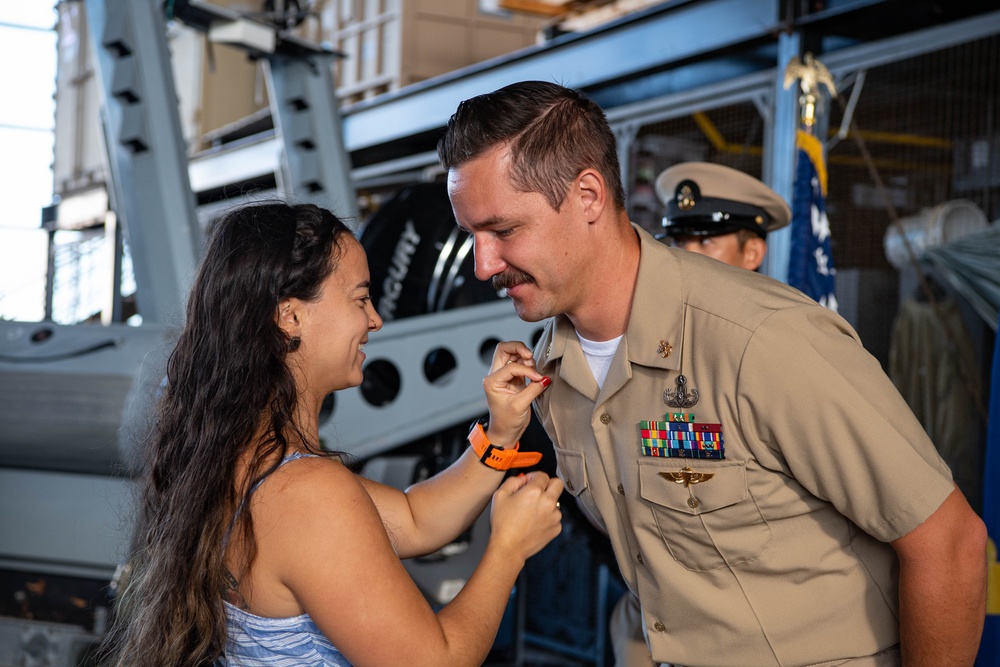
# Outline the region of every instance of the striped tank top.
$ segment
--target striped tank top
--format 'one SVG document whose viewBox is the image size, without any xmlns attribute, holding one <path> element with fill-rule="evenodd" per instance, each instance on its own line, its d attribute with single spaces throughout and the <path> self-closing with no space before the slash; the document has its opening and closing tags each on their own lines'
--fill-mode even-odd
<svg viewBox="0 0 1000 667">
<path fill-rule="evenodd" d="M 224 601 L 227 626 L 227 637 L 224 655 L 216 661 L 215 667 L 351 667 L 350 663 L 322 633 L 308 614 L 283 618 L 272 618 L 260 617 Z M 282 459 L 281 465 L 306 456 L 316 456 L 295 452 Z"/>
</svg>

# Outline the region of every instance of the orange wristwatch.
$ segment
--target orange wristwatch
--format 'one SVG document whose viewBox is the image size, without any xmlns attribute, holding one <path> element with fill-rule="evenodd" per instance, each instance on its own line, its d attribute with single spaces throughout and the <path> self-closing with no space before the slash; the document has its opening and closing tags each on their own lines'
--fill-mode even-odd
<svg viewBox="0 0 1000 667">
<path fill-rule="evenodd" d="M 482 463 L 489 467 L 497 470 L 504 471 L 514 468 L 531 466 L 539 462 L 543 456 L 537 452 L 518 452 L 519 442 L 507 449 L 495 446 L 489 440 L 481 422 L 476 422 L 469 433 L 468 440 Z"/>
</svg>

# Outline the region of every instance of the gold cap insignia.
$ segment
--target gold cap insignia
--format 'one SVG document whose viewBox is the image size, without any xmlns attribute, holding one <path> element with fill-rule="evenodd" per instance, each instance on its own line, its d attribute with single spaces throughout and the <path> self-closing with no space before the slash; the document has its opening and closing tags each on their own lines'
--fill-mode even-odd
<svg viewBox="0 0 1000 667">
<path fill-rule="evenodd" d="M 695 194 L 689 185 L 686 184 L 681 186 L 677 192 L 676 198 L 678 205 L 681 210 L 688 210 L 694 207 L 695 203 Z"/>
</svg>

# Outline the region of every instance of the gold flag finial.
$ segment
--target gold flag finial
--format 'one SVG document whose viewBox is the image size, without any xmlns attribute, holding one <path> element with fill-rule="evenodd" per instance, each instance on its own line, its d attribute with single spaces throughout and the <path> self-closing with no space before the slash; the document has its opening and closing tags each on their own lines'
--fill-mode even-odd
<svg viewBox="0 0 1000 667">
<path fill-rule="evenodd" d="M 797 55 L 791 59 L 786 67 L 784 77 L 784 88 L 788 89 L 797 80 L 801 91 L 800 100 L 802 122 L 807 128 L 811 128 L 815 122 L 816 108 L 820 85 L 825 86 L 832 98 L 837 96 L 836 86 L 828 69 L 808 51 L 801 61 Z"/>
</svg>

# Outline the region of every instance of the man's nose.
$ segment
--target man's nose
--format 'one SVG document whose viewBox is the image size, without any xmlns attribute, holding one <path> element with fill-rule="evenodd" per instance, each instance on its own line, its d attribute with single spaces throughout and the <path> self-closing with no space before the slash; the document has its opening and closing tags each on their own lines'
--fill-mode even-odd
<svg viewBox="0 0 1000 667">
<path fill-rule="evenodd" d="M 482 281 L 487 281 L 502 271 L 505 266 L 499 256 L 495 243 L 483 238 L 474 238 L 474 244 L 473 249 L 475 268 L 475 276 Z"/>
</svg>

